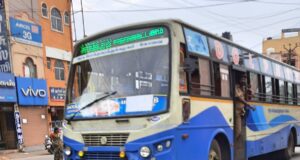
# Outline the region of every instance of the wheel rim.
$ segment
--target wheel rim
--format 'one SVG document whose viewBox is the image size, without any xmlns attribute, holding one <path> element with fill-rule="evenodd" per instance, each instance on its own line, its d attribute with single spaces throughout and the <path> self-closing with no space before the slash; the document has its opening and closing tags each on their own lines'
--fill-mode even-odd
<svg viewBox="0 0 300 160">
<path fill-rule="evenodd" d="M 212 150 L 210 151 L 209 160 L 220 160 L 219 156 L 216 151 Z"/>
</svg>

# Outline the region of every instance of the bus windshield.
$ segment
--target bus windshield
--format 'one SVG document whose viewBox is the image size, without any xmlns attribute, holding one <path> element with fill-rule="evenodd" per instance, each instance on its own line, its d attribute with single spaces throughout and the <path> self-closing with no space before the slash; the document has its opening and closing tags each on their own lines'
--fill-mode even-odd
<svg viewBox="0 0 300 160">
<path fill-rule="evenodd" d="M 80 119 L 87 119 L 111 117 L 137 116 L 161 113 L 167 110 L 167 102 L 169 90 L 169 86 L 170 58 L 168 30 L 163 27 L 150 28 L 121 32 L 97 39 L 87 43 L 79 45 L 80 49 L 73 61 L 72 73 L 69 82 L 72 87 L 68 89 L 68 95 L 65 113 L 65 118 Z"/>
</svg>

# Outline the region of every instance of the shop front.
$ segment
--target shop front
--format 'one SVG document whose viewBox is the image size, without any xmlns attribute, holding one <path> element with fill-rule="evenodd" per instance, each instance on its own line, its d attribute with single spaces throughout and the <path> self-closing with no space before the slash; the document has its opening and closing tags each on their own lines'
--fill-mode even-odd
<svg viewBox="0 0 300 160">
<path fill-rule="evenodd" d="M 18 142 L 17 138 L 15 112 L 15 105 L 17 101 L 16 91 L 16 87 L 15 78 L 13 74 L 5 73 L 0 73 L 0 150 L 7 149 L 16 149 L 17 147 Z M 21 127 L 19 131 L 21 134 Z"/>
<path fill-rule="evenodd" d="M 49 107 L 51 118 L 51 125 L 52 129 L 55 127 L 62 127 L 62 123 L 64 116 L 64 109 L 65 97 L 66 89 L 61 87 L 49 87 L 50 99 L 50 103 L 49 101 L 50 109 Z"/>
<path fill-rule="evenodd" d="M 46 80 L 42 79 L 30 78 L 17 77 L 16 79 L 17 85 L 17 89 L 18 101 L 20 116 L 20 120 L 22 123 L 23 134 L 24 140 L 24 147 L 33 147 L 42 145 L 44 141 L 44 137 L 48 134 L 48 127 L 49 127 L 47 115 L 48 96 L 47 91 L 47 87 Z"/>
</svg>

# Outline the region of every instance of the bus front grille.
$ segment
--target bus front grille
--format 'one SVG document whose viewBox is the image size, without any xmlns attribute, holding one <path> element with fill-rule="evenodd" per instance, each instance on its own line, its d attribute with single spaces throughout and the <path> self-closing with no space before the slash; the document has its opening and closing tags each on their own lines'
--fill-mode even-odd
<svg viewBox="0 0 300 160">
<path fill-rule="evenodd" d="M 124 146 L 128 138 L 129 134 L 127 133 L 115 133 L 113 134 L 83 134 L 82 136 L 86 147 L 87 146 Z"/>
<path fill-rule="evenodd" d="M 121 160 L 120 156 L 119 158 L 119 153 L 117 152 L 86 152 L 84 158 L 84 159 L 89 160 Z M 122 160 L 124 160 L 123 158 Z"/>
</svg>

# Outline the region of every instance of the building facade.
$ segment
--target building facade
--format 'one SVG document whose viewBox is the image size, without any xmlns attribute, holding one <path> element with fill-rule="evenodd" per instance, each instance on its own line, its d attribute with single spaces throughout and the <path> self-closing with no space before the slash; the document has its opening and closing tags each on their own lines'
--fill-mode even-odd
<svg viewBox="0 0 300 160">
<path fill-rule="evenodd" d="M 287 63 L 300 69 L 300 29 L 284 29 L 283 31 L 282 29 L 281 37 L 278 38 L 270 37 L 263 41 L 263 54 L 265 54 L 277 60 Z"/>
<path fill-rule="evenodd" d="M 48 90 L 49 104 L 48 110 L 50 119 L 49 119 L 52 128 L 55 126 L 60 126 L 63 118 L 64 109 L 64 105 L 66 86 L 67 81 L 68 77 L 69 67 L 69 63 L 71 59 L 72 43 L 72 35 L 70 15 L 71 5 L 71 1 L 69 0 L 58 1 L 48 0 L 38 0 L 41 8 L 40 23 L 43 29 L 42 31 L 43 39 L 43 47 L 45 70 L 45 77 L 47 81 Z"/>
<path fill-rule="evenodd" d="M 64 95 L 66 87 L 67 76 L 69 71 L 69 63 L 71 59 L 72 41 L 72 34 L 70 21 L 70 0 L 55 1 L 51 0 L 0 0 L 0 21 L 1 25 L 0 36 L 0 116 L 0 149 L 12 149 L 20 147 L 31 148 L 41 147 L 44 142 L 45 135 L 48 135 L 57 122 L 59 126 L 63 117 Z"/>
</svg>

